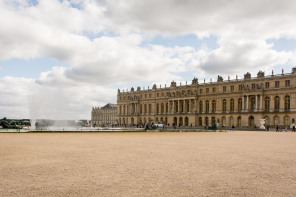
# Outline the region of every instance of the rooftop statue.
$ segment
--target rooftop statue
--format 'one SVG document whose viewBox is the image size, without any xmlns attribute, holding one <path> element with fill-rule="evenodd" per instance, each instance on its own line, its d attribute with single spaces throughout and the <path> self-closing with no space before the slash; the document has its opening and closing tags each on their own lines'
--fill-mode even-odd
<svg viewBox="0 0 296 197">
<path fill-rule="evenodd" d="M 251 79 L 251 75 L 248 71 L 245 75 L 244 73 L 244 79 Z"/>
<path fill-rule="evenodd" d="M 192 81 L 192 85 L 197 85 L 198 83 L 198 79 L 194 77 Z"/>
<path fill-rule="evenodd" d="M 218 74 L 217 82 L 223 82 L 223 77 L 219 75 Z"/>
<path fill-rule="evenodd" d="M 171 87 L 176 87 L 176 82 L 172 81 L 171 83 Z"/>
<path fill-rule="evenodd" d="M 264 72 L 260 70 L 257 74 L 257 77 L 260 78 L 264 77 L 265 73 Z"/>
</svg>

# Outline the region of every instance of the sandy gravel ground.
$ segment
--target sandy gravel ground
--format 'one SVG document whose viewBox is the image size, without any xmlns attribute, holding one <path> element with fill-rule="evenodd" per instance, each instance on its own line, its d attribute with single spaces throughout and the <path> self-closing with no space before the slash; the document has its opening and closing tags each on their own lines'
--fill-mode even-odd
<svg viewBox="0 0 296 197">
<path fill-rule="evenodd" d="M 0 133 L 0 196 L 152 196 L 296 196 L 296 133 L 256 132 L 191 133 L 154 133 L 149 133 Z"/>
</svg>

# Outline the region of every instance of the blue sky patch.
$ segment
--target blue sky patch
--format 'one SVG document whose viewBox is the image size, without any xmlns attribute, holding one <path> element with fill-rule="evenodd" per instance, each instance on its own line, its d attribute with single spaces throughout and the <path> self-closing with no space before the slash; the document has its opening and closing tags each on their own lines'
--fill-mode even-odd
<svg viewBox="0 0 296 197">
<path fill-rule="evenodd" d="M 217 43 L 217 37 L 213 35 L 207 38 L 200 39 L 194 34 L 187 34 L 185 35 L 181 35 L 169 37 L 161 36 L 160 35 L 158 36 L 153 37 L 151 40 L 147 40 L 142 43 L 143 46 L 150 44 L 155 45 L 160 45 L 168 47 L 173 47 L 177 46 L 182 47 L 188 46 L 192 47 L 196 49 L 200 49 L 202 46 L 206 46 L 209 49 L 214 50 L 212 49 L 216 49 L 219 47 Z"/>
<path fill-rule="evenodd" d="M 42 72 L 51 71 L 53 66 L 68 66 L 68 65 L 57 60 L 48 58 L 42 58 L 26 60 L 22 59 L 15 58 L 8 60 L 0 60 L 0 77 L 10 76 L 15 77 L 37 78 L 38 78 L 41 72 Z"/>
<path fill-rule="evenodd" d="M 274 44 L 273 49 L 279 52 L 282 51 L 292 51 L 296 50 L 296 39 L 278 38 L 280 39 L 271 39 L 267 40 L 268 45 L 269 44 L 272 43 Z"/>
</svg>

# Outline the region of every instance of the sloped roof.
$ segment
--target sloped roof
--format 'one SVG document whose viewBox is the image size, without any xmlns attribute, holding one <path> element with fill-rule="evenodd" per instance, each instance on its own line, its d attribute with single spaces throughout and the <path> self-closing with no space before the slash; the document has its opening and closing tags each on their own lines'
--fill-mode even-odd
<svg viewBox="0 0 296 197">
<path fill-rule="evenodd" d="M 115 108 L 117 107 L 117 104 L 108 103 L 107 105 L 106 103 L 106 105 L 102 107 L 102 109 L 106 109 Z"/>
</svg>

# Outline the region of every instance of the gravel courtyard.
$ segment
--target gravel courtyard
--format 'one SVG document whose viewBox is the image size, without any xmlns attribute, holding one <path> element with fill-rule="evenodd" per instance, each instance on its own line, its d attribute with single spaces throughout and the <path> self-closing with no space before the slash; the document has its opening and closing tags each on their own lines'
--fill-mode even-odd
<svg viewBox="0 0 296 197">
<path fill-rule="evenodd" d="M 0 133 L 0 196 L 152 196 L 296 196 L 296 133 L 288 132 L 238 132 L 197 132 L 161 133 L 155 132 L 143 133 Z"/>
</svg>

